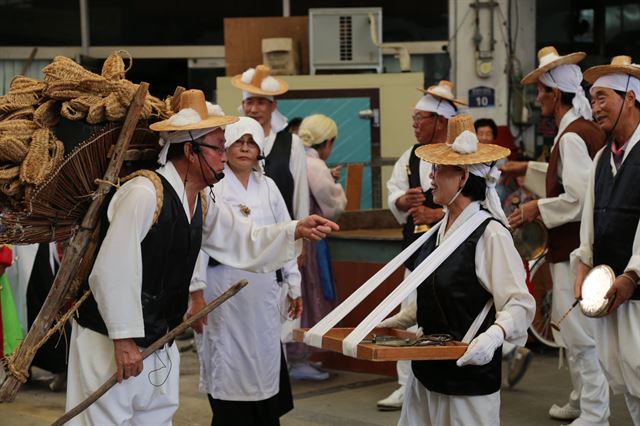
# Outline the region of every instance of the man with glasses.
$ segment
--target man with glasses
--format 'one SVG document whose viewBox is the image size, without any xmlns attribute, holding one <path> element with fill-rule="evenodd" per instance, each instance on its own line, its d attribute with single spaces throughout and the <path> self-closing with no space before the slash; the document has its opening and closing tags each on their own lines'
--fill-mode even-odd
<svg viewBox="0 0 640 426">
<path fill-rule="evenodd" d="M 453 92 L 454 83 L 444 80 L 437 85 L 421 90 L 424 94 L 417 103 L 413 111 L 413 128 L 417 143 L 407 150 L 395 164 L 391 177 L 387 183 L 389 208 L 399 223 L 403 225 L 403 248 L 407 247 L 432 225 L 442 219 L 444 212 L 441 206 L 434 203 L 431 195 L 430 180 L 431 165 L 419 159 L 415 154 L 416 149 L 422 145 L 446 142 L 448 120 L 457 113 L 456 105 L 465 103 L 455 98 Z M 405 386 L 411 367 L 410 361 L 398 361 L 397 365 L 398 381 L 401 386 L 386 398 L 378 401 L 377 406 L 380 411 L 401 410 Z M 414 255 L 405 262 L 405 278 L 413 269 Z M 415 292 L 402 303 L 403 307 L 415 300 Z"/>
<path fill-rule="evenodd" d="M 538 52 L 540 66 L 522 79 L 522 84 L 537 84 L 538 93 L 537 98 L 543 116 L 553 117 L 558 129 L 548 163 L 532 162 L 511 162 L 503 166 L 503 171 L 518 175 L 525 175 L 525 186 L 530 187 L 536 178 L 544 183 L 546 197 L 523 204 L 508 217 L 511 228 L 517 228 L 539 217 L 549 230 L 548 245 L 546 260 L 549 264 L 553 283 L 552 317 L 556 322 L 575 302 L 573 286 L 576 277 L 570 268 L 569 256 L 571 252 L 579 246 L 580 221 L 589 172 L 594 155 L 604 145 L 604 134 L 592 120 L 591 108 L 581 86 L 582 74 L 578 64 L 586 55 L 583 51 L 562 56 L 552 47 L 545 47 Z M 608 386 L 597 356 L 593 334 L 593 323 L 578 310 L 574 308 L 563 321 L 559 334 L 554 334 L 556 341 L 566 348 L 569 370 L 574 390 L 570 396 L 569 402 L 561 406 L 554 404 L 549 411 L 550 417 L 562 420 L 576 419 L 571 425 L 608 425 L 609 409 Z"/>
</svg>

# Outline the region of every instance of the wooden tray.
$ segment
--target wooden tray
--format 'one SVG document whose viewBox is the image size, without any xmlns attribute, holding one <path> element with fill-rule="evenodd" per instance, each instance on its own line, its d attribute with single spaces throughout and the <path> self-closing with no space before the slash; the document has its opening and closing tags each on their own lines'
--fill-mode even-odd
<svg viewBox="0 0 640 426">
<path fill-rule="evenodd" d="M 461 357 L 466 350 L 468 345 L 457 341 L 452 341 L 443 345 L 433 346 L 418 346 L 396 347 L 378 345 L 370 343 L 359 343 L 356 358 L 373 361 L 423 360 L 455 360 Z M 352 332 L 354 328 L 333 328 L 326 333 L 323 337 L 322 344 L 322 348 L 336 352 L 342 353 L 342 346 L 344 338 Z M 373 334 L 380 336 L 384 335 L 389 336 L 396 336 L 402 338 L 416 339 L 415 333 L 402 330 L 387 328 L 375 328 L 366 338 L 371 338 Z M 308 328 L 299 328 L 293 330 L 293 340 L 299 342 L 304 342 L 304 335 Z"/>
</svg>

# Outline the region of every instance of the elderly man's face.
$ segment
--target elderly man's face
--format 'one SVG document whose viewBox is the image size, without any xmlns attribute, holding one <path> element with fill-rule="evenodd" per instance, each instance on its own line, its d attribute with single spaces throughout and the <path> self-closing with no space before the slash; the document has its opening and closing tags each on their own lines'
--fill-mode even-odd
<svg viewBox="0 0 640 426">
<path fill-rule="evenodd" d="M 557 89 L 553 88 L 550 90 L 546 86 L 539 82 L 537 84 L 537 95 L 536 100 L 541 108 L 541 114 L 546 117 L 550 117 L 553 116 L 556 103 L 559 101 L 560 91 Z"/>
<path fill-rule="evenodd" d="M 251 97 L 244 100 L 242 104 L 243 111 L 246 116 L 254 119 L 260 123 L 263 127 L 270 123 L 273 111 L 276 109 L 277 105 L 276 101 L 270 101 L 269 99 L 262 97 Z"/>
<path fill-rule="evenodd" d="M 606 132 L 608 132 L 612 130 L 621 112 L 624 113 L 623 108 L 624 99 L 613 90 L 609 88 L 596 87 L 591 89 L 591 93 L 592 97 L 591 102 L 592 110 L 594 118 L 598 125 Z"/>
<path fill-rule="evenodd" d="M 433 138 L 436 131 L 436 127 L 438 124 L 438 115 L 435 113 L 418 110 L 414 110 L 412 118 L 413 118 L 413 127 L 416 140 L 421 144 L 429 143 Z"/>
<path fill-rule="evenodd" d="M 198 159 L 202 161 L 207 163 L 202 165 L 203 178 L 208 186 L 218 181 L 210 168 L 214 169 L 216 173 L 221 173 L 224 169 L 224 165 L 227 160 L 227 158 L 224 146 L 225 142 L 224 133 L 223 129 L 217 128 L 205 136 L 202 142 L 201 149 L 201 156 L 203 157 Z"/>
</svg>

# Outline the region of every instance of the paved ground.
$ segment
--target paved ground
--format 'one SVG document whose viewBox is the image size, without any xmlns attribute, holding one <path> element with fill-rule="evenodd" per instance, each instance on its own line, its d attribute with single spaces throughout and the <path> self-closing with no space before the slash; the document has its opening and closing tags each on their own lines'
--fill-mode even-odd
<svg viewBox="0 0 640 426">
<path fill-rule="evenodd" d="M 305 426 L 328 425 L 353 426 L 378 425 L 395 425 L 399 416 L 399 412 L 378 412 L 375 407 L 376 401 L 393 391 L 396 385 L 393 379 L 382 376 L 333 371 L 331 379 L 322 383 L 293 382 L 295 409 L 282 418 L 282 426 Z M 502 391 L 502 425 L 533 426 L 560 426 L 562 422 L 551 420 L 546 414 L 551 403 L 564 403 L 570 390 L 568 370 L 558 370 L 555 354 L 537 354 L 528 373 L 516 389 Z M 48 425 L 63 413 L 64 394 L 49 392 L 45 381 L 36 381 L 22 387 L 15 402 L 0 404 L 0 424 L 4 426 L 35 426 Z M 197 391 L 198 371 L 196 354 L 187 351 L 182 357 L 181 405 L 174 419 L 175 426 L 204 426 L 210 424 L 210 410 L 205 397 Z M 615 426 L 632 424 L 622 397 L 614 396 L 611 400 L 611 412 L 610 425 Z"/>
</svg>

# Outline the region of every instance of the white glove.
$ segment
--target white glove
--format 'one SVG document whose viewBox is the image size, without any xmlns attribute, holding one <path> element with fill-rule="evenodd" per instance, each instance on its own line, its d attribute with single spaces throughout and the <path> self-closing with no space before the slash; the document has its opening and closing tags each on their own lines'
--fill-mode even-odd
<svg viewBox="0 0 640 426">
<path fill-rule="evenodd" d="M 382 328 L 389 328 L 406 329 L 417 324 L 417 303 L 415 299 L 414 299 L 404 308 L 397 314 L 391 317 L 386 319 L 379 323 L 377 327 Z"/>
<path fill-rule="evenodd" d="M 456 364 L 460 367 L 466 365 L 485 365 L 491 361 L 497 348 L 504 342 L 504 334 L 501 328 L 498 325 L 494 324 L 484 332 L 472 340 L 463 356 L 457 360 Z"/>
</svg>

